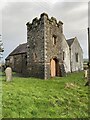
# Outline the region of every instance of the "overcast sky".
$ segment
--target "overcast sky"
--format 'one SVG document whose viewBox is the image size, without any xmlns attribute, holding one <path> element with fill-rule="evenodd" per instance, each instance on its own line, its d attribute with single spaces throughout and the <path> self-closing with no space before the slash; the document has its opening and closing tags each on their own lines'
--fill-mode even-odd
<svg viewBox="0 0 90 120">
<path fill-rule="evenodd" d="M 65 0 L 51 0 L 51 3 L 50 0 L 38 0 L 38 2 L 35 1 L 37 0 L 34 0 L 30 2 L 28 2 L 28 0 L 25 1 L 27 2 L 22 2 L 22 0 L 18 0 L 21 2 L 17 2 L 16 0 L 12 0 L 15 2 L 8 2 L 7 0 L 3 0 L 0 4 L 0 32 L 2 35 L 3 42 L 5 51 L 3 56 L 4 58 L 7 57 L 10 52 L 16 47 L 20 44 L 24 43 L 27 41 L 26 24 L 28 21 L 32 22 L 32 19 L 36 17 L 38 17 L 39 18 L 41 13 L 45 12 L 48 14 L 49 18 L 53 16 L 54 17 L 59 21 L 59 20 L 63 22 L 64 23 L 63 28 L 64 26 L 64 34 L 66 38 L 66 39 L 74 37 L 77 37 L 82 48 L 84 53 L 84 58 L 87 58 L 87 45 L 87 36 L 88 18 L 88 2 L 89 1 L 85 0 L 85 2 L 79 0 L 79 2 L 72 2 L 74 1 L 69 2 L 65 2 Z M 2 16 L 1 13 L 1 9 L 2 11 Z M 2 17 L 2 21 L 1 23 L 1 19 Z"/>
</svg>

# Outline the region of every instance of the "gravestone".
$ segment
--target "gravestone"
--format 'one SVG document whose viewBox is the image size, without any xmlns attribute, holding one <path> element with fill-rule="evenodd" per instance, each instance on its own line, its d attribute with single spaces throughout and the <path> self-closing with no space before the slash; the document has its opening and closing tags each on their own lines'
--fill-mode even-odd
<svg viewBox="0 0 90 120">
<path fill-rule="evenodd" d="M 84 70 L 84 77 L 87 78 L 88 72 L 88 70 Z"/>
<path fill-rule="evenodd" d="M 11 67 L 7 67 L 5 71 L 6 77 L 6 81 L 11 81 L 12 79 L 12 71 Z"/>
</svg>

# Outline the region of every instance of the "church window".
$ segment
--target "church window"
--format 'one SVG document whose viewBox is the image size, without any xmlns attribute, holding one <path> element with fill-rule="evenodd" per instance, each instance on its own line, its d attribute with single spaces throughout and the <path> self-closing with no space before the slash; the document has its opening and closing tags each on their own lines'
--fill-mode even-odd
<svg viewBox="0 0 90 120">
<path fill-rule="evenodd" d="M 65 52 L 63 50 L 63 60 L 65 60 Z"/>
<path fill-rule="evenodd" d="M 76 61 L 77 63 L 78 61 L 78 53 L 75 53 Z"/>
<path fill-rule="evenodd" d="M 57 40 L 57 36 L 55 35 L 53 35 L 53 45 L 56 45 Z"/>
</svg>

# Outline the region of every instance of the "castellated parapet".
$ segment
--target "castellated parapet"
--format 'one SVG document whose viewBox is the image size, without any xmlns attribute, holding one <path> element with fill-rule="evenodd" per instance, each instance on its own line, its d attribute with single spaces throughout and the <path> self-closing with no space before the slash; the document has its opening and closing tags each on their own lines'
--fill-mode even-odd
<svg viewBox="0 0 90 120">
<path fill-rule="evenodd" d="M 41 14 L 39 20 L 37 17 L 32 20 L 32 23 L 29 22 L 26 24 L 29 30 L 30 30 L 34 27 L 36 27 L 44 22 L 43 19 L 46 18 L 47 20 L 48 22 L 49 20 L 49 24 L 54 25 L 61 29 L 61 32 L 63 32 L 63 22 L 59 21 L 57 22 L 56 18 L 52 17 L 50 19 L 46 13 L 43 13 Z"/>
<path fill-rule="evenodd" d="M 29 76 L 41 78 L 45 79 L 50 78 L 53 71 L 51 71 L 51 62 L 52 60 L 56 62 L 54 63 L 57 64 L 55 70 L 56 68 L 56 76 L 60 76 L 60 65 L 62 61 L 62 42 L 65 38 L 63 34 L 63 23 L 61 21 L 57 22 L 56 18 L 52 17 L 49 19 L 48 15 L 46 13 L 42 13 L 44 14 L 41 14 L 39 20 L 37 17 L 32 20 L 32 23 L 29 22 L 25 25 L 27 25 L 27 45 L 28 49 L 27 56 L 27 60 L 28 72 Z"/>
</svg>

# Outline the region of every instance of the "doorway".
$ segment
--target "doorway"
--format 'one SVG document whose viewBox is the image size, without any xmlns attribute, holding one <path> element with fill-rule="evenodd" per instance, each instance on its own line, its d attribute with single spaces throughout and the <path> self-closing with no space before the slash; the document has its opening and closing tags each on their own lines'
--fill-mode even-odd
<svg viewBox="0 0 90 120">
<path fill-rule="evenodd" d="M 59 76 L 59 67 L 58 60 L 56 58 L 52 58 L 54 59 L 51 59 L 50 66 L 51 73 L 51 77 Z"/>
</svg>

